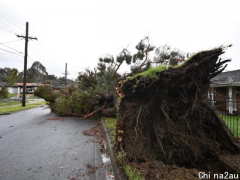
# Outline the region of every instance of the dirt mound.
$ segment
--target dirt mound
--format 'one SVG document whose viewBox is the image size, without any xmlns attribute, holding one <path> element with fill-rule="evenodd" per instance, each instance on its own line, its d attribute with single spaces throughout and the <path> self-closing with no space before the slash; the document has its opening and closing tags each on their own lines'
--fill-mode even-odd
<svg viewBox="0 0 240 180">
<path fill-rule="evenodd" d="M 219 155 L 231 155 L 240 153 L 240 146 L 216 111 L 207 101 L 207 93 L 209 89 L 210 79 L 223 71 L 226 66 L 223 65 L 231 60 L 222 60 L 218 57 L 224 53 L 224 48 L 220 48 L 212 50 L 200 52 L 195 55 L 183 65 L 177 68 L 169 68 L 156 73 L 154 77 L 145 75 L 140 75 L 129 79 L 123 83 L 121 89 L 123 96 L 119 105 L 116 143 L 118 150 L 123 150 L 126 152 L 129 162 L 133 162 L 144 163 L 157 161 L 162 162 L 166 165 L 175 165 L 178 167 L 193 168 L 210 170 L 216 172 L 221 171 L 217 163 Z"/>
</svg>

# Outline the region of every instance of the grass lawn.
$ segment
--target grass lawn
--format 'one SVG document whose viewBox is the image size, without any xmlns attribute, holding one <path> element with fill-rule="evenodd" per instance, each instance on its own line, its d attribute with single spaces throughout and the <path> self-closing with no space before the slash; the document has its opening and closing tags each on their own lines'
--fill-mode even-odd
<svg viewBox="0 0 240 180">
<path fill-rule="evenodd" d="M 240 139 L 240 117 L 238 116 L 232 116 L 226 115 L 222 115 L 222 117 L 225 122 L 231 131 L 234 135 L 235 137 L 239 137 Z"/>
<path fill-rule="evenodd" d="M 132 167 L 128 163 L 124 161 L 125 156 L 126 158 L 126 153 L 123 151 L 119 151 L 118 154 L 117 159 L 118 161 L 121 165 L 121 167 L 125 172 L 129 180 L 143 180 L 143 177 L 142 179 L 141 175 L 140 171 Z M 117 119 L 118 118 L 114 118 L 104 117 L 104 121 L 108 130 L 109 136 L 110 134 L 111 141 L 115 144 L 116 131 Z"/>
<path fill-rule="evenodd" d="M 115 143 L 116 131 L 117 118 L 114 118 L 104 117 L 105 123 L 107 127 L 110 137 L 113 143 L 114 141 Z"/>
<path fill-rule="evenodd" d="M 20 106 L 22 105 L 16 106 L 11 107 L 11 106 L 4 108 L 0 108 L 0 114 L 5 114 L 18 111 L 31 108 L 41 105 L 45 105 L 47 103 L 45 101 L 39 102 L 31 104 L 26 104 L 26 106 L 24 107 Z"/>
<path fill-rule="evenodd" d="M 15 97 L 18 95 L 16 94 L 10 94 L 9 92 L 8 97 L 8 98 Z"/>
<path fill-rule="evenodd" d="M 0 103 L 0 107 L 8 106 L 20 104 L 22 103 L 19 101 L 11 101 L 10 103 L 6 102 Z"/>
<path fill-rule="evenodd" d="M 32 95 L 27 98 L 29 99 L 39 99 L 39 97 L 35 96 L 32 94 Z"/>
</svg>

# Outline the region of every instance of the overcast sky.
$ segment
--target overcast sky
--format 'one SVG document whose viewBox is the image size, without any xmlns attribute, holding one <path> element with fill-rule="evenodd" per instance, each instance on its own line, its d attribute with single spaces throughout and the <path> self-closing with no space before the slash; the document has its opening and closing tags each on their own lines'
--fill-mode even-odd
<svg viewBox="0 0 240 180">
<path fill-rule="evenodd" d="M 133 54 L 135 51 L 135 46 L 140 40 L 146 36 L 150 37 L 152 45 L 159 46 L 167 44 L 174 48 L 177 48 L 185 52 L 196 52 L 216 47 L 222 45 L 234 44 L 225 54 L 226 58 L 232 58 L 232 62 L 228 66 L 227 70 L 231 70 L 240 69 L 240 1 L 236 0 L 221 1 L 209 0 L 187 0 L 145 1 L 123 0 L 119 1 L 113 0 L 70 0 L 66 1 L 58 0 L 43 0 L 39 1 L 33 0 L 0 0 L 0 43 L 3 43 L 18 40 L 14 33 L 25 35 L 25 24 L 29 21 L 29 34 L 33 37 L 37 37 L 39 41 L 29 41 L 29 55 L 31 58 L 28 63 L 28 69 L 34 60 L 38 60 L 46 67 L 49 74 L 54 74 L 61 77 L 65 69 L 65 63 L 68 63 L 69 77 L 75 79 L 79 71 L 83 71 L 87 67 L 92 68 L 96 66 L 99 57 L 105 54 L 111 54 L 115 56 L 124 48 L 128 48 Z M 23 57 L 1 50 L 4 49 L 15 53 L 24 52 L 24 40 L 4 44 L 0 44 L 0 67 L 2 68 L 7 67 L 16 68 L 21 72 L 23 69 Z M 120 72 L 128 71 L 125 65 Z M 14 48 L 9 50 L 6 46 Z"/>
</svg>

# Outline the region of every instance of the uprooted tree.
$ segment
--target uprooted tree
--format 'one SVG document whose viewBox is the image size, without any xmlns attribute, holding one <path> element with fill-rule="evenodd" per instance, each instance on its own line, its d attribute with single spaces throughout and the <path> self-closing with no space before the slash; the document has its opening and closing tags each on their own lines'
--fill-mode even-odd
<svg viewBox="0 0 240 180">
<path fill-rule="evenodd" d="M 71 115 L 87 118 L 97 114 L 102 114 L 105 116 L 114 116 L 118 111 L 118 120 L 116 132 L 116 146 L 119 151 L 124 151 L 129 162 L 135 162 L 136 167 L 141 169 L 141 164 L 146 164 L 142 167 L 150 167 L 144 170 L 146 179 L 157 179 L 154 175 L 160 168 L 164 169 L 161 164 L 170 165 L 176 165 L 177 167 L 196 168 L 200 170 L 210 170 L 214 172 L 220 172 L 219 158 L 224 161 L 223 155 L 228 155 L 232 156 L 240 153 L 240 146 L 216 111 L 207 101 L 207 95 L 210 85 L 210 79 L 214 77 L 223 71 L 230 60 L 223 60 L 219 57 L 225 52 L 225 47 L 220 47 L 209 51 L 205 51 L 195 54 L 182 64 L 174 66 L 164 66 L 164 64 L 175 64 L 185 58 L 183 54 L 176 51 L 172 53 L 163 49 L 158 51 L 161 65 L 155 68 L 149 68 L 153 62 L 149 60 L 149 52 L 153 51 L 154 47 L 150 45 L 148 37 L 139 43 L 136 47 L 137 53 L 132 56 L 127 49 L 123 49 L 116 59 L 109 55 L 99 58 L 99 62 L 97 68 L 80 73 L 78 78 L 79 82 L 79 87 L 71 86 L 57 92 L 50 86 L 44 86 L 35 91 L 35 95 L 42 97 L 49 102 L 51 109 L 59 115 Z M 124 62 L 131 65 L 131 72 L 122 76 L 117 72 Z M 163 61 L 167 59 L 168 63 Z"/>
<path fill-rule="evenodd" d="M 39 96 L 48 101 L 52 110 L 60 115 L 73 115 L 87 118 L 96 114 L 101 114 L 105 116 L 116 116 L 117 112 L 117 99 L 120 97 L 119 86 L 123 80 L 138 73 L 145 71 L 150 68 L 152 64 L 166 64 L 166 61 L 170 60 L 175 62 L 181 62 L 186 57 L 177 51 L 168 49 L 164 51 L 165 46 L 156 48 L 156 54 L 160 57 L 165 57 L 159 61 L 151 61 L 148 54 L 153 51 L 155 47 L 151 45 L 148 37 L 144 37 L 136 46 L 137 52 L 132 55 L 127 49 L 123 49 L 116 58 L 109 54 L 99 58 L 98 66 L 92 70 L 87 69 L 83 72 L 79 73 L 78 79 L 79 85 L 77 88 L 72 86 L 64 89 L 57 92 L 49 86 L 40 87 L 38 91 L 35 91 L 35 95 Z M 124 63 L 130 66 L 131 72 L 123 75 L 117 73 Z"/>
<path fill-rule="evenodd" d="M 87 118 L 93 115 L 101 113 L 106 116 L 112 116 L 116 115 L 117 100 L 119 96 L 118 87 L 119 86 L 118 82 L 127 77 L 146 70 L 150 67 L 152 62 L 149 58 L 149 53 L 154 50 L 154 47 L 150 44 L 148 36 L 139 42 L 136 47 L 137 51 L 133 56 L 127 49 L 123 49 L 116 58 L 110 55 L 106 55 L 100 58 L 97 67 L 92 70 L 86 69 L 86 71 L 79 73 L 78 79 L 79 83 L 79 87 L 69 87 L 56 93 L 54 89 L 50 86 L 44 86 L 39 88 L 39 90 L 35 91 L 35 95 L 39 96 L 43 98 L 48 101 L 53 111 L 60 115 L 70 115 L 79 116 Z M 131 66 L 131 72 L 127 74 L 121 76 L 118 72 L 124 63 Z"/>
<path fill-rule="evenodd" d="M 154 165 L 156 162 L 168 165 L 174 165 L 179 167 L 196 168 L 213 172 L 219 172 L 220 165 L 218 160 L 224 155 L 235 155 L 240 153 L 240 144 L 232 135 L 222 119 L 215 110 L 208 102 L 207 95 L 210 85 L 210 79 L 222 72 L 226 66 L 225 64 L 231 60 L 222 60 L 218 57 L 224 53 L 224 48 L 218 48 L 213 50 L 200 52 L 193 56 L 181 66 L 176 68 L 172 67 L 168 68 L 158 68 L 154 73 L 150 72 L 143 73 L 127 79 L 123 84 L 121 88 L 122 95 L 118 110 L 118 120 L 116 134 L 116 145 L 118 150 L 126 153 L 129 162 L 137 162 L 137 165 L 146 163 L 149 168 L 144 170 L 147 179 L 151 178 L 158 179 L 155 177 L 151 176 L 154 167 L 159 168 Z M 155 169 L 155 172 L 161 172 L 161 169 Z"/>
</svg>

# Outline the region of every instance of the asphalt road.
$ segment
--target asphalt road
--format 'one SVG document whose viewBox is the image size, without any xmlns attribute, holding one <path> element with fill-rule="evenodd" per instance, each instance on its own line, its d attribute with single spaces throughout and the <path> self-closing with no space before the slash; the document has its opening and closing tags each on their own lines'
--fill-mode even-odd
<svg viewBox="0 0 240 180">
<path fill-rule="evenodd" d="M 97 121 L 80 119 L 78 118 L 68 117 L 61 120 L 48 120 L 46 119 L 56 117 L 47 107 L 37 107 L 8 115 L 0 116 L 0 180 L 54 180 L 69 179 L 76 180 L 73 178 L 80 179 L 97 179 L 101 180 L 106 178 L 103 170 L 98 170 L 97 173 L 89 177 L 87 175 L 87 164 L 94 165 L 102 163 L 99 152 L 99 150 L 94 142 L 93 143 L 94 137 L 86 136 L 82 135 L 82 131 L 92 128 Z"/>
</svg>

